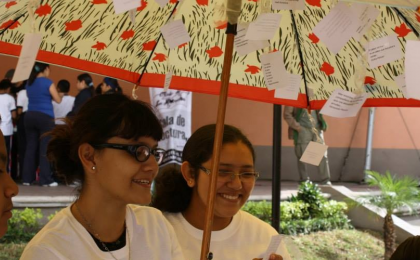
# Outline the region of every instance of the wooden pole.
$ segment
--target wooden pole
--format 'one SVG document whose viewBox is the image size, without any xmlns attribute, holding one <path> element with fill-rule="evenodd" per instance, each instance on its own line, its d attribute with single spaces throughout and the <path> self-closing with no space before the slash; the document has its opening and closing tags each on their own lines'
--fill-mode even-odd
<svg viewBox="0 0 420 260">
<path fill-rule="evenodd" d="M 235 33 L 229 33 L 229 28 L 227 31 L 227 37 L 224 55 L 224 64 L 221 79 L 221 86 L 218 109 L 215 136 L 213 149 L 212 166 L 211 180 L 209 185 L 209 189 L 207 201 L 205 224 L 204 226 L 202 244 L 200 260 L 205 260 L 209 259 L 208 257 L 210 245 L 213 220 L 214 201 L 216 192 L 216 187 L 218 171 L 219 167 L 220 153 L 222 146 L 224 128 L 225 114 L 227 102 L 228 91 L 231 68 L 234 40 Z M 236 31 L 236 24 L 232 25 L 228 24 L 228 26 L 234 26 Z"/>
</svg>

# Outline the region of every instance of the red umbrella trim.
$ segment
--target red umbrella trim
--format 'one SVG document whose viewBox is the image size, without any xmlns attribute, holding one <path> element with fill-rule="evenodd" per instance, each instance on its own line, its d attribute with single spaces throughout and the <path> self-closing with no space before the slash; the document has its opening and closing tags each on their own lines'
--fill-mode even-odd
<svg viewBox="0 0 420 260">
<path fill-rule="evenodd" d="M 107 0 L 93 0 L 92 3 L 93 4 L 107 4 Z"/>
</svg>

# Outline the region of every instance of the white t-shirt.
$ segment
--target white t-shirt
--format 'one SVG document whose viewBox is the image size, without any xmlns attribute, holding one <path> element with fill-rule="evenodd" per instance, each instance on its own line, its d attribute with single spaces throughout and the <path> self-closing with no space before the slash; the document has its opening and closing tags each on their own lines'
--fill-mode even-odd
<svg viewBox="0 0 420 260">
<path fill-rule="evenodd" d="M 248 213 L 240 210 L 233 218 L 231 223 L 225 229 L 218 231 L 212 231 L 211 236 L 210 250 L 213 254 L 213 259 L 218 260 L 250 260 L 254 258 L 262 258 L 271 240 L 271 236 L 278 235 L 277 231 L 268 224 Z M 194 227 L 183 217 L 182 213 L 164 213 L 164 215 L 173 226 L 184 254 L 187 260 L 195 260 L 200 258 L 201 246 L 203 231 Z M 281 255 L 285 259 L 291 259 L 283 241 L 282 241 L 276 253 Z"/>
<path fill-rule="evenodd" d="M 4 136 L 9 136 L 13 135 L 13 125 L 11 111 L 16 110 L 16 107 L 14 98 L 8 94 L 0 94 L 0 115 L 1 119 L 0 124 L 0 128 Z"/>
<path fill-rule="evenodd" d="M 27 111 L 28 109 L 28 99 L 26 89 L 22 89 L 24 90 L 19 91 L 17 95 L 17 107 L 21 107 L 22 109 L 22 113 Z"/>
<path fill-rule="evenodd" d="M 66 117 L 67 114 L 72 110 L 74 103 L 75 97 L 67 95 L 66 95 L 62 97 L 62 99 L 61 103 L 57 103 L 54 101 L 52 101 L 54 114 L 55 118 L 55 124 L 64 124 L 64 123 L 61 119 Z"/>
<path fill-rule="evenodd" d="M 110 253 L 101 251 L 95 243 L 93 239 L 86 229 L 76 220 L 72 214 L 69 206 L 58 213 L 29 243 L 26 247 L 20 259 L 23 260 L 48 260 L 67 259 L 82 260 L 101 259 L 112 260 L 114 259 Z M 124 260 L 128 260 L 130 251 L 130 259 L 165 260 L 185 260 L 173 229 L 163 216 L 161 212 L 153 208 L 133 205 L 128 205 L 126 215 L 126 223 L 128 231 L 126 234 L 126 244 L 123 248 L 111 252 L 117 259 Z"/>
</svg>

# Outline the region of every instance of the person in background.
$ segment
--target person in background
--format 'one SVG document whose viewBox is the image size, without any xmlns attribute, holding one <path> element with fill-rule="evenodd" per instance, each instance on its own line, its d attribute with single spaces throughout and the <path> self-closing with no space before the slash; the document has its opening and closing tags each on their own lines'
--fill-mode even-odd
<svg viewBox="0 0 420 260">
<path fill-rule="evenodd" d="M 7 230 L 7 221 L 13 216 L 11 211 L 13 207 L 12 198 L 18 194 L 19 190 L 17 186 L 13 181 L 7 172 L 6 168 L 6 164 L 7 153 L 3 134 L 0 130 L 0 238 L 4 236 Z"/>
<path fill-rule="evenodd" d="M 55 124 L 64 124 L 63 120 L 66 116 L 72 109 L 74 105 L 75 97 L 68 95 L 68 93 L 70 89 L 70 85 L 69 81 L 65 80 L 60 80 L 57 85 L 57 88 L 58 92 L 62 99 L 61 103 L 57 103 L 53 100 L 53 107 L 55 119 Z"/>
<path fill-rule="evenodd" d="M 246 203 L 255 185 L 256 180 L 259 175 L 254 169 L 255 155 L 253 146 L 245 135 L 238 128 L 225 124 L 224 130 L 217 182 L 217 188 L 214 204 L 214 214 L 211 238 L 210 249 L 215 259 L 254 259 L 251 257 L 263 257 L 272 237 L 279 234 L 268 224 L 246 212 L 242 211 L 241 207 Z M 174 228 L 186 259 L 199 259 L 201 250 L 208 191 L 210 179 L 214 138 L 216 129 L 216 125 L 208 125 L 200 128 L 190 136 L 183 150 L 181 172 L 174 168 L 167 168 L 158 175 L 155 181 L 155 191 L 151 205 L 161 210 Z M 281 243 L 279 249 L 269 259 L 291 259 L 284 243 Z"/>
<path fill-rule="evenodd" d="M 69 117 L 74 117 L 83 105 L 85 103 L 91 98 L 94 96 L 94 90 L 92 78 L 88 73 L 84 73 L 77 76 L 77 83 L 76 85 L 79 92 L 76 96 L 74 102 L 74 103 L 72 110 L 66 115 Z"/>
<path fill-rule="evenodd" d="M 323 134 L 323 132 L 327 130 L 327 125 L 322 115 L 316 110 L 309 110 L 301 108 L 296 108 L 289 106 L 285 106 L 283 116 L 289 127 L 288 132 L 290 140 L 294 140 L 295 149 L 295 153 L 298 160 L 298 169 L 300 176 L 300 181 L 305 181 L 309 179 L 306 163 L 300 161 L 301 158 L 308 145 L 311 141 L 325 144 Z M 321 175 L 321 184 L 331 185 L 330 178 L 330 172 L 327 154 L 326 151 L 318 167 L 319 174 Z"/>
<path fill-rule="evenodd" d="M 107 77 L 105 77 L 101 86 L 101 93 L 104 94 L 123 94 L 122 89 L 119 85 L 118 81 L 115 79 Z"/>
<path fill-rule="evenodd" d="M 48 148 L 48 157 L 54 164 L 59 175 L 63 175 L 71 181 L 77 179 L 81 182 L 80 193 L 76 201 L 56 214 L 54 218 L 28 243 L 20 260 L 47 259 L 114 259 L 185 260 L 173 229 L 159 211 L 153 208 L 139 205 L 149 205 L 151 198 L 151 184 L 158 171 L 158 165 L 162 159 L 164 150 L 157 148 L 158 141 L 162 138 L 163 132 L 161 124 L 148 105 L 140 101 L 133 100 L 123 95 L 99 95 L 89 100 L 71 120 L 67 119 L 65 125 L 57 125 L 50 134 L 52 138 Z"/>
<path fill-rule="evenodd" d="M 54 83 L 48 77 L 50 74 L 50 69 L 48 64 L 36 62 L 31 72 L 26 88 L 28 99 L 28 110 L 25 116 L 25 126 L 27 146 L 26 149 L 24 166 L 22 179 L 23 185 L 29 186 L 35 181 L 36 173 L 39 164 L 40 172 L 39 177 L 39 182 L 42 186 L 53 187 L 59 184 L 53 180 L 50 164 L 46 156 L 47 146 L 50 138 L 43 135 L 54 128 L 54 116 L 52 100 L 61 103 L 61 97 L 58 93 Z"/>
<path fill-rule="evenodd" d="M 101 83 L 97 85 L 95 89 L 95 97 L 97 95 L 101 95 L 102 93 L 102 84 L 104 83 Z"/>
<path fill-rule="evenodd" d="M 9 175 L 11 171 L 10 163 L 10 159 L 11 147 L 13 132 L 13 122 L 16 118 L 16 107 L 15 100 L 12 96 L 8 94 L 9 90 L 12 85 L 11 80 L 5 79 L 0 82 L 0 129 L 4 135 L 4 141 L 6 145 L 6 150 L 7 154 L 6 161 L 6 171 Z"/>
<path fill-rule="evenodd" d="M 24 122 L 25 118 L 26 111 L 28 110 L 28 99 L 26 89 L 26 87 L 23 87 L 17 94 L 17 122 L 18 156 L 18 170 L 18 177 L 22 177 L 23 173 L 25 157 L 26 147 L 27 142 L 26 141 L 26 134 Z M 25 80 L 25 84 L 26 86 L 26 82 Z"/>
</svg>

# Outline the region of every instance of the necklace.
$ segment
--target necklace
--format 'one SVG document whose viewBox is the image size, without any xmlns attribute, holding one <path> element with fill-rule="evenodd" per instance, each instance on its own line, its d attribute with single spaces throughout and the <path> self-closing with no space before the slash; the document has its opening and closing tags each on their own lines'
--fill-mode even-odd
<svg viewBox="0 0 420 260">
<path fill-rule="evenodd" d="M 102 240 L 97 232 L 95 231 L 90 223 L 85 217 L 78 206 L 78 202 L 77 200 L 74 204 L 79 214 L 82 218 L 85 223 L 94 234 L 94 235 L 99 241 L 105 250 L 116 260 L 118 260 Z M 124 226 L 126 230 L 128 238 L 128 246 L 129 260 L 131 259 L 130 250 L 130 236 L 129 231 L 124 221 Z"/>
</svg>

